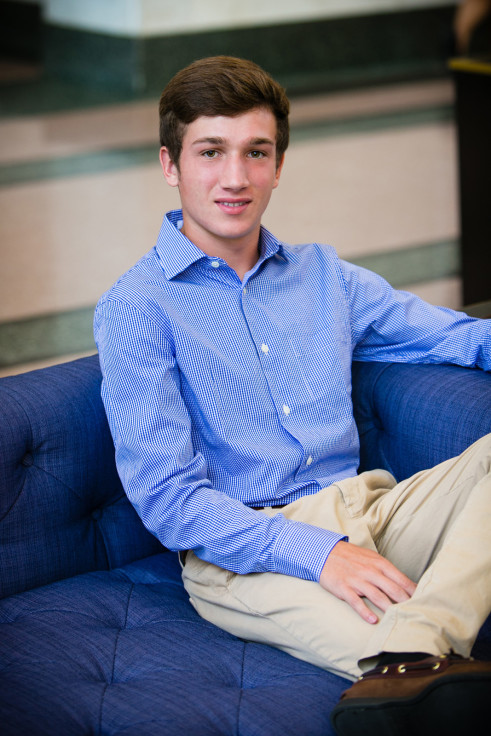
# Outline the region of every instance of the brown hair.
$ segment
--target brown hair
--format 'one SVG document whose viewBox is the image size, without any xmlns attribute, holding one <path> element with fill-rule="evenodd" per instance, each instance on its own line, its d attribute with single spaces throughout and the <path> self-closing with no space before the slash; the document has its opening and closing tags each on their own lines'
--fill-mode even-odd
<svg viewBox="0 0 491 736">
<path fill-rule="evenodd" d="M 201 116 L 235 116 L 255 108 L 267 108 L 274 114 L 277 123 L 276 144 L 277 166 L 288 146 L 289 140 L 289 102 L 284 89 L 267 73 L 255 63 L 247 60 L 225 56 L 217 56 L 202 59 L 194 62 L 176 74 L 166 86 L 161 96 L 159 108 L 160 122 L 160 144 L 168 149 L 171 160 L 178 166 L 182 147 L 182 141 L 187 126 Z"/>
</svg>

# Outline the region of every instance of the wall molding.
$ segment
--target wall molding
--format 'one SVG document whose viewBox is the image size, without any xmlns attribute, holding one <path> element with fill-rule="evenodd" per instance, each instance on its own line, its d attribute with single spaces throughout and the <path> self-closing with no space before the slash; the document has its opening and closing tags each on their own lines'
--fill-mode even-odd
<svg viewBox="0 0 491 736">
<path fill-rule="evenodd" d="M 434 7 L 288 23 L 146 37 L 115 36 L 46 24 L 44 31 L 45 66 L 48 74 L 54 77 L 92 84 L 118 87 L 130 94 L 141 94 L 160 91 L 177 71 L 195 59 L 218 54 L 228 54 L 253 59 L 285 85 L 290 94 L 300 94 L 380 83 L 440 76 L 446 73 L 447 58 L 452 54 L 452 26 L 455 4 Z"/>
</svg>

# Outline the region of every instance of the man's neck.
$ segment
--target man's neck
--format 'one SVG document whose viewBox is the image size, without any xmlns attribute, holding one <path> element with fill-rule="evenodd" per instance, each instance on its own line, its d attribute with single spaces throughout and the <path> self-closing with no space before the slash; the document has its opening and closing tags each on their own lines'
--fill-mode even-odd
<svg viewBox="0 0 491 736">
<path fill-rule="evenodd" d="M 237 274 L 241 281 L 243 281 L 245 274 L 249 272 L 255 265 L 259 258 L 259 249 L 257 243 L 255 248 L 245 252 L 239 251 L 234 251 L 229 248 L 223 250 L 225 251 L 220 254 L 219 250 L 208 254 L 213 256 L 222 258 Z"/>
<path fill-rule="evenodd" d="M 247 238 L 221 240 L 217 238 L 210 239 L 193 237 L 193 233 L 188 231 L 184 222 L 182 230 L 183 234 L 187 237 L 208 256 L 222 259 L 236 272 L 241 281 L 243 281 L 245 274 L 251 270 L 255 265 L 260 257 L 259 244 L 259 233 L 250 234 Z"/>
</svg>

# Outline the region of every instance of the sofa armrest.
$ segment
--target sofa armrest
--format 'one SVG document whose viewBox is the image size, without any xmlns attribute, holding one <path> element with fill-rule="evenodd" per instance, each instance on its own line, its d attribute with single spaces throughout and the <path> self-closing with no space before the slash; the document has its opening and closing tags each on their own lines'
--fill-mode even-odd
<svg viewBox="0 0 491 736">
<path fill-rule="evenodd" d="M 361 444 L 361 456 L 360 471 L 381 467 L 388 469 L 399 481 L 458 454 L 475 441 L 491 431 L 491 375 L 482 371 L 453 366 L 374 363 L 353 363 L 353 403 Z"/>
<path fill-rule="evenodd" d="M 116 471 L 113 445 L 100 395 L 101 374 L 97 355 L 0 380 L 0 598 L 87 571 L 114 568 L 164 549 L 159 542 L 147 531 L 126 497 Z"/>
</svg>

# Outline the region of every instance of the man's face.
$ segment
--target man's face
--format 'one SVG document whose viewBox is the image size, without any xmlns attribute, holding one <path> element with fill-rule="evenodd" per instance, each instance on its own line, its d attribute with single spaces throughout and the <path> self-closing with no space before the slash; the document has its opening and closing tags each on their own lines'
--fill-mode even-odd
<svg viewBox="0 0 491 736">
<path fill-rule="evenodd" d="M 166 180 L 172 186 L 178 186 L 183 210 L 183 233 L 208 255 L 216 255 L 225 247 L 234 249 L 244 246 L 257 247 L 261 218 L 268 204 L 273 189 L 278 185 L 282 164 L 276 166 L 276 119 L 268 109 L 258 108 L 237 116 L 201 117 L 187 126 L 183 139 L 179 168 L 170 159 L 166 148 L 161 148 L 161 163 Z"/>
</svg>

